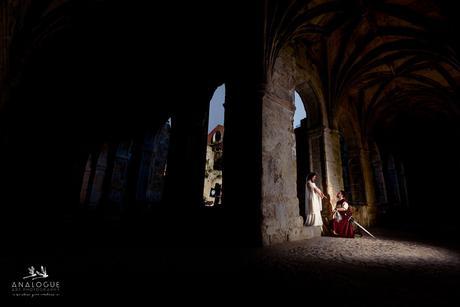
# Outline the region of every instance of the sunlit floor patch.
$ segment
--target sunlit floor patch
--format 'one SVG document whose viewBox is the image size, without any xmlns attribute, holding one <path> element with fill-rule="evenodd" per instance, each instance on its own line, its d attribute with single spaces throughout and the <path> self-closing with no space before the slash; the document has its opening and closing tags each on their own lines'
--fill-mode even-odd
<svg viewBox="0 0 460 307">
<path fill-rule="evenodd" d="M 318 261 L 333 262 L 337 264 L 359 264 L 366 263 L 369 265 L 384 265 L 403 264 L 409 266 L 420 266 L 424 267 L 433 265 L 447 267 L 451 266 L 454 267 L 460 266 L 460 255 L 456 252 L 443 248 L 409 241 L 389 239 L 377 239 L 363 238 L 349 239 L 326 237 L 322 237 L 314 239 L 290 244 L 282 245 L 270 249 L 270 252 L 299 260 L 303 259 L 307 260 Z"/>
<path fill-rule="evenodd" d="M 266 272 L 267 284 L 286 285 L 300 290 L 305 289 L 331 297 L 353 300 L 359 298 L 361 303 L 377 305 L 410 305 L 422 302 L 431 305 L 440 305 L 446 304 L 453 298 L 460 273 L 460 254 L 458 250 L 405 239 L 400 239 L 396 236 L 388 237 L 378 236 L 377 240 L 367 237 L 350 239 L 331 237 L 321 237 L 303 241 L 292 242 L 266 248 L 261 251 L 258 265 L 258 269 L 262 272 Z M 331 292 L 331 289 L 342 289 L 338 292 Z"/>
</svg>

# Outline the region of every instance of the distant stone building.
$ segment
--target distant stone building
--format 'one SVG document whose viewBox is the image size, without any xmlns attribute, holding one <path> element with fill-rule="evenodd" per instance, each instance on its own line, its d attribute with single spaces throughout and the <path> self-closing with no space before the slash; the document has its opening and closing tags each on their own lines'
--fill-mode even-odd
<svg viewBox="0 0 460 307">
<path fill-rule="evenodd" d="M 218 125 L 208 134 L 207 143 L 205 175 L 203 198 L 205 206 L 212 206 L 222 204 L 222 177 L 223 155 L 223 147 L 224 125 Z"/>
</svg>

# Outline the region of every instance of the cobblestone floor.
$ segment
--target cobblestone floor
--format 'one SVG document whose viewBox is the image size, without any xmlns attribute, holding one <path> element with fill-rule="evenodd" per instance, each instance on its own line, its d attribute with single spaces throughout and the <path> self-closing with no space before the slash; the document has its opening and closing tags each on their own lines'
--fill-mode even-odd
<svg viewBox="0 0 460 307">
<path fill-rule="evenodd" d="M 458 248 L 444 247 L 432 242 L 421 242 L 411 238 L 406 238 L 393 234 L 377 233 L 378 240 L 367 237 L 348 239 L 329 237 L 322 237 L 304 241 L 287 243 L 265 249 L 258 254 L 261 260 L 258 264 L 262 272 L 270 272 L 266 277 L 266 284 L 282 285 L 306 292 L 310 290 L 321 295 L 325 304 L 339 299 L 347 305 L 354 306 L 420 306 L 458 305 L 457 296 L 460 284 L 460 254 Z"/>
<path fill-rule="evenodd" d="M 63 293 L 64 298 L 79 298 L 128 296 L 145 297 L 154 300 L 163 295 L 172 300 L 183 296 L 166 296 L 171 290 L 176 293 L 186 293 L 191 302 L 206 300 L 207 295 L 216 294 L 225 298 L 239 298 L 248 295 L 256 299 L 270 299 L 275 296 L 287 299 L 304 301 L 307 306 L 319 300 L 322 305 L 333 305 L 340 301 L 343 306 L 458 306 L 457 296 L 460 291 L 460 250 L 457 244 L 440 244 L 438 240 L 422 240 L 399 233 L 376 232 L 377 239 L 366 237 L 350 239 L 329 237 L 321 237 L 308 240 L 287 243 L 265 248 L 184 248 L 178 240 L 177 248 L 155 247 L 151 241 L 142 246 L 106 246 L 82 248 L 77 246 L 57 249 L 52 251 L 18 256 L 4 256 L 1 265 L 7 269 L 7 276 L 21 276 L 28 263 L 43 263 L 49 267 L 48 273 L 61 280 L 65 286 Z"/>
</svg>

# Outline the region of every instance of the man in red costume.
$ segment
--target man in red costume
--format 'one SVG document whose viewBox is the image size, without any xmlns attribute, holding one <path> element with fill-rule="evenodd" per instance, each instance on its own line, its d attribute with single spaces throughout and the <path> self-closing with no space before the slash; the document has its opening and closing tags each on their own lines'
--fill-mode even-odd
<svg viewBox="0 0 460 307">
<path fill-rule="evenodd" d="M 346 201 L 345 194 L 344 190 L 337 193 L 338 202 L 337 200 L 335 211 L 334 210 L 333 231 L 334 235 L 342 237 L 354 238 L 354 231 L 353 226 L 350 222 L 350 218 L 352 215 L 351 208 Z"/>
</svg>

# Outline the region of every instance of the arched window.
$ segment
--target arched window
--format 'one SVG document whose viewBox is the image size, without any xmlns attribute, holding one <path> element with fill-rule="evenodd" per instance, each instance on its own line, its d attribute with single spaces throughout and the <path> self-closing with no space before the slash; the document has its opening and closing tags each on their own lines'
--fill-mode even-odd
<svg viewBox="0 0 460 307">
<path fill-rule="evenodd" d="M 219 131 L 217 131 L 213 134 L 212 139 L 212 144 L 214 144 L 220 142 L 222 138 L 221 132 Z"/>
<path fill-rule="evenodd" d="M 306 177 L 309 172 L 310 167 L 309 158 L 309 145 L 307 141 L 307 130 L 306 119 L 307 115 L 304 103 L 297 91 L 295 91 L 294 96 L 295 110 L 293 123 L 296 143 L 296 155 L 297 177 L 297 196 L 299 200 L 299 214 L 305 218 L 305 191 Z"/>
<path fill-rule="evenodd" d="M 306 119 L 307 116 L 304 104 L 299 94 L 298 94 L 296 90 L 294 93 L 295 97 L 295 111 L 293 124 L 294 128 L 296 128 L 300 127 L 301 123 L 301 120 Z"/>
<path fill-rule="evenodd" d="M 222 201 L 223 157 L 224 122 L 225 85 L 221 85 L 216 89 L 210 102 L 208 126 L 208 131 L 206 157 L 205 176 L 204 180 L 203 201 L 205 206 L 210 207 L 221 205 Z"/>
</svg>

